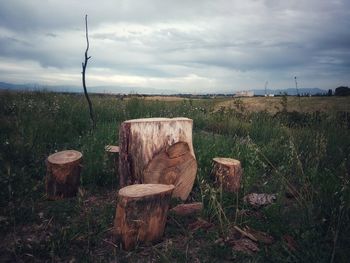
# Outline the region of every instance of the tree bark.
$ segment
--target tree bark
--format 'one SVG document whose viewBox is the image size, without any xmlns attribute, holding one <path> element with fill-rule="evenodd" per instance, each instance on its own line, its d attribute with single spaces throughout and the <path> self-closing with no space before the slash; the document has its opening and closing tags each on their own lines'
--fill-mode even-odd
<svg viewBox="0 0 350 263">
<path fill-rule="evenodd" d="M 175 189 L 172 196 L 179 197 L 184 200 L 187 198 L 192 188 L 195 178 L 197 169 L 197 165 L 192 143 L 192 132 L 193 120 L 186 118 L 149 118 L 147 119 L 139 119 L 126 121 L 121 124 L 119 135 L 120 150 L 119 163 L 120 186 L 142 183 L 152 183 L 175 184 Z"/>
<path fill-rule="evenodd" d="M 228 158 L 214 158 L 213 161 L 213 168 L 212 172 L 218 184 L 222 186 L 223 190 L 230 192 L 238 192 L 240 187 L 240 183 L 242 175 L 242 170 L 240 161 L 234 159 Z"/>
<path fill-rule="evenodd" d="M 121 242 L 125 250 L 131 250 L 140 242 L 154 242 L 159 240 L 163 235 L 166 222 L 168 208 L 174 186 L 173 185 L 153 184 L 134 184 L 120 189 L 118 195 L 118 200 L 115 219 L 114 222 L 114 233 Z"/>
<path fill-rule="evenodd" d="M 46 191 L 48 199 L 55 200 L 70 197 L 76 196 L 80 182 L 80 178 L 82 155 L 80 152 L 72 150 L 66 150 L 50 155 L 47 159 Z"/>
</svg>

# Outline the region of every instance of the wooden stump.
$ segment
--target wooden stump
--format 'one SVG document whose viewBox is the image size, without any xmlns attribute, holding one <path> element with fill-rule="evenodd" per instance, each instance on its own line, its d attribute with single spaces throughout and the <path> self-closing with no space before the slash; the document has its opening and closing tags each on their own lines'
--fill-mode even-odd
<svg viewBox="0 0 350 263">
<path fill-rule="evenodd" d="M 187 199 L 188 196 L 192 189 L 197 169 L 197 164 L 195 159 L 190 152 L 188 144 L 184 142 L 178 142 L 169 147 L 167 150 L 160 153 L 154 156 L 147 166 L 144 171 L 143 178 L 143 182 L 146 183 L 174 184 L 175 188 L 172 195 L 175 197 L 179 197 L 183 200 Z"/>
<path fill-rule="evenodd" d="M 172 212 L 177 215 L 182 216 L 186 216 L 191 215 L 198 214 L 202 211 L 203 207 L 203 203 L 201 202 L 194 202 L 196 203 L 180 204 L 170 209 L 170 212 Z"/>
<path fill-rule="evenodd" d="M 173 185 L 153 184 L 134 184 L 120 189 L 118 195 L 118 200 L 115 219 L 114 222 L 114 232 L 118 239 L 120 239 L 125 250 L 133 249 L 138 242 L 151 242 L 158 241 L 162 236 L 164 231 L 169 203 L 174 187 Z"/>
<path fill-rule="evenodd" d="M 107 154 L 108 154 L 114 165 L 114 171 L 116 176 L 117 176 L 119 164 L 119 146 L 110 145 L 106 145 L 108 146 L 105 146 L 105 150 Z"/>
<path fill-rule="evenodd" d="M 217 182 L 223 187 L 223 190 L 230 192 L 238 192 L 240 187 L 240 183 L 242 175 L 242 170 L 240 161 L 234 159 L 228 158 L 214 158 L 213 161 L 214 164 L 212 173 L 215 177 Z"/>
<path fill-rule="evenodd" d="M 196 176 L 197 166 L 192 143 L 192 132 L 193 120 L 186 118 L 149 118 L 147 119 L 138 119 L 125 121 L 121 125 L 119 133 L 120 152 L 119 161 L 119 166 L 120 186 L 142 183 L 152 183 L 175 184 L 175 189 L 172 196 L 186 200 L 192 188 Z"/>
<path fill-rule="evenodd" d="M 80 182 L 80 176 L 82 156 L 80 152 L 73 150 L 66 150 L 50 155 L 47 159 L 46 191 L 48 198 L 54 200 L 68 197 L 72 197 L 76 195 Z"/>
</svg>

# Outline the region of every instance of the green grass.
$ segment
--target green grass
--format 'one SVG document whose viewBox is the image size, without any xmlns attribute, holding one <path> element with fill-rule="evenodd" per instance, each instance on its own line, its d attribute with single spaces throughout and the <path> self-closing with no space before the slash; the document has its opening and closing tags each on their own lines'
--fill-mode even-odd
<svg viewBox="0 0 350 263">
<path fill-rule="evenodd" d="M 107 261 L 130 262 L 189 262 L 193 261 L 208 262 L 322 262 L 348 262 L 350 242 L 350 142 L 349 123 L 344 114 L 333 110 L 320 113 L 311 113 L 309 104 L 306 112 L 281 112 L 273 115 L 265 111 L 251 111 L 242 103 L 230 108 L 223 108 L 221 100 L 151 101 L 136 97 L 122 100 L 115 97 L 91 96 L 98 126 L 91 132 L 86 101 L 82 95 L 57 94 L 41 92 L 27 93 L 1 92 L 0 97 L 0 210 L 0 261 L 54 261 L 103 262 Z M 110 159 L 103 150 L 106 144 L 118 144 L 118 130 L 120 123 L 128 119 L 152 117 L 176 117 L 177 115 L 194 119 L 193 143 L 198 164 L 197 179 L 190 197 L 190 201 L 201 201 L 205 204 L 202 218 L 213 224 L 211 228 L 189 231 L 187 226 L 196 221 L 196 217 L 185 218 L 169 216 L 163 241 L 152 246 L 140 246 L 134 251 L 128 253 L 113 245 L 111 232 L 115 210 L 115 197 L 118 187 L 118 179 Z M 48 155 L 64 149 L 76 149 L 84 154 L 84 166 L 81 176 L 81 190 L 76 198 L 54 202 L 45 200 L 45 161 Z M 215 187 L 211 174 L 212 158 L 219 156 L 241 159 L 244 173 L 241 191 L 237 194 L 224 193 Z M 218 242 L 230 236 L 233 225 L 246 226 L 268 233 L 274 237 L 275 242 L 269 246 L 259 244 L 260 252 L 251 255 L 234 251 L 227 242 Z M 242 201 L 244 195 L 252 192 L 277 194 L 277 203 L 258 209 L 249 206 Z M 287 234 L 296 242 L 296 249 L 291 249 L 283 239 Z M 285 193 L 293 190 L 295 199 L 288 199 Z M 329 103 L 333 106 L 333 99 L 340 100 L 330 96 Z"/>
</svg>

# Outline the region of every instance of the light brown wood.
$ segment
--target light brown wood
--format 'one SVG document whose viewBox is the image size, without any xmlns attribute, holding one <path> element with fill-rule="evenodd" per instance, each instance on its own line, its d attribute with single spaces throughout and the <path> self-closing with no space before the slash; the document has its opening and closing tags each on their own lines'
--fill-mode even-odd
<svg viewBox="0 0 350 263">
<path fill-rule="evenodd" d="M 120 153 L 119 160 L 119 166 L 120 186 L 141 183 L 152 183 L 175 184 L 174 197 L 179 197 L 184 200 L 188 197 L 194 182 L 197 169 L 197 165 L 192 143 L 192 132 L 193 120 L 186 118 L 149 118 L 143 119 L 128 120 L 122 123 L 119 132 Z"/>
<path fill-rule="evenodd" d="M 192 189 L 194 181 L 196 176 L 197 168 L 197 164 L 195 159 L 192 155 L 189 148 L 188 144 L 184 142 L 178 142 L 169 147 L 165 152 L 161 152 L 152 159 L 147 166 L 144 171 L 143 176 L 144 183 L 151 183 L 172 184 L 176 187 L 173 192 L 173 197 L 178 197 L 183 200 L 187 199 L 189 194 Z"/>
<path fill-rule="evenodd" d="M 199 202 L 194 202 L 196 203 L 180 204 L 178 205 L 169 210 L 177 215 L 181 216 L 185 216 L 197 214 L 201 212 L 203 208 L 203 203 Z"/>
<path fill-rule="evenodd" d="M 213 161 L 213 168 L 212 172 L 218 183 L 222 186 L 223 190 L 230 192 L 238 192 L 240 188 L 240 183 L 242 175 L 242 169 L 240 161 L 235 159 L 229 158 L 214 158 Z"/>
<path fill-rule="evenodd" d="M 76 195 L 80 182 L 80 178 L 82 155 L 80 152 L 73 150 L 65 150 L 51 155 L 47 158 L 46 191 L 48 199 L 54 200 L 63 198 L 72 197 Z"/>
<path fill-rule="evenodd" d="M 119 153 L 119 146 L 110 145 L 106 145 L 105 147 L 105 151 L 111 153 Z"/>
<path fill-rule="evenodd" d="M 139 242 L 157 242 L 163 235 L 166 222 L 168 208 L 174 186 L 173 185 L 153 184 L 136 184 L 134 185 L 127 186 L 119 190 L 116 214 L 114 222 L 114 233 L 118 240 L 120 240 L 124 249 L 129 250 L 133 249 Z"/>
</svg>

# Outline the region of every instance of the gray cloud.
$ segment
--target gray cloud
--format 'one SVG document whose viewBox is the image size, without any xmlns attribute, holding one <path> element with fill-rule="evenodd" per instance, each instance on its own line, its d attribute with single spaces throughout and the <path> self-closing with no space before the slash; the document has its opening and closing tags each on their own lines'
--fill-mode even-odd
<svg viewBox="0 0 350 263">
<path fill-rule="evenodd" d="M 258 0 L 244 1 L 208 0 L 196 1 L 182 0 L 178 1 L 164 0 L 140 1 L 135 0 L 78 1 L 0 0 L 0 79 L 5 81 L 7 76 L 11 75 L 11 80 L 15 79 L 16 71 L 9 73 L 5 66 L 15 62 L 19 65 L 29 63 L 35 63 L 31 76 L 54 82 L 57 74 L 57 82 L 63 82 L 79 85 L 81 66 L 85 47 L 84 28 L 84 15 L 89 13 L 90 53 L 91 57 L 89 70 L 92 84 L 128 84 L 144 86 L 151 85 L 161 88 L 198 89 L 202 86 L 212 89 L 248 89 L 253 88 L 268 79 L 271 85 L 287 86 L 293 84 L 292 77 L 297 74 L 307 86 L 326 88 L 342 80 L 343 85 L 349 85 L 350 68 L 350 35 L 348 31 L 350 27 L 350 2 L 345 0 L 331 1 L 322 0 L 296 1 Z M 23 72 L 17 72 L 18 79 L 23 80 Z"/>
</svg>

